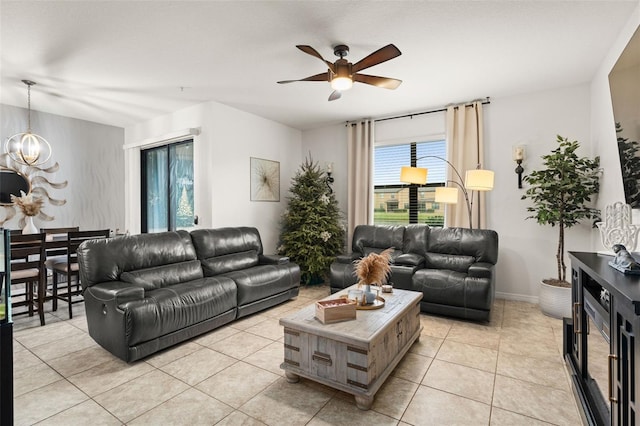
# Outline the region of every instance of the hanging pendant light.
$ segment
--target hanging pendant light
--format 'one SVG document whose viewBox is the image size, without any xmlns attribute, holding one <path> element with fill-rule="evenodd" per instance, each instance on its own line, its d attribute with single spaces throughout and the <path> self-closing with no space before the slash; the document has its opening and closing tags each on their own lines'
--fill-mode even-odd
<svg viewBox="0 0 640 426">
<path fill-rule="evenodd" d="M 30 115 L 31 111 L 30 104 L 30 92 L 31 86 L 35 85 L 35 82 L 28 80 L 21 80 L 27 86 L 28 92 L 28 124 L 26 132 L 18 133 L 8 138 L 5 144 L 5 151 L 14 161 L 29 166 L 36 166 L 45 163 L 51 156 L 51 147 L 47 140 L 31 131 L 31 124 Z"/>
</svg>

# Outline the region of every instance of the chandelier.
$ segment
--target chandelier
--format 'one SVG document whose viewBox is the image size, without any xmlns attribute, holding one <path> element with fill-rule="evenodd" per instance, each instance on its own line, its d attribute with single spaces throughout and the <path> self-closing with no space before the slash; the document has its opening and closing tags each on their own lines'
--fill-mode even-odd
<svg viewBox="0 0 640 426">
<path fill-rule="evenodd" d="M 42 164 L 49 160 L 51 156 L 51 147 L 47 140 L 31 131 L 31 122 L 30 117 L 31 113 L 30 100 L 30 92 L 31 86 L 35 85 L 35 82 L 28 80 L 21 80 L 27 86 L 28 92 L 28 123 L 26 132 L 18 133 L 8 138 L 5 144 L 5 151 L 14 161 L 29 166 L 34 166 Z"/>
</svg>

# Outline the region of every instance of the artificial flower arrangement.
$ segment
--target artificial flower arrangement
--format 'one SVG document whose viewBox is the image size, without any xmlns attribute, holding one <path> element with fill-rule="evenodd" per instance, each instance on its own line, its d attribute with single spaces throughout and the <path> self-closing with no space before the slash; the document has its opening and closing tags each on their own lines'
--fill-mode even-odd
<svg viewBox="0 0 640 426">
<path fill-rule="evenodd" d="M 24 191 L 20 191 L 21 195 L 20 197 L 14 196 L 16 195 L 11 195 L 11 201 L 17 206 L 18 206 L 24 215 L 32 217 L 39 214 L 43 204 L 43 199 L 34 197 L 31 193 L 25 195 Z"/>
<path fill-rule="evenodd" d="M 373 285 L 380 286 L 385 283 L 391 271 L 390 261 L 393 248 L 388 248 L 380 253 L 372 253 L 360 259 L 354 261 L 356 275 L 359 280 L 358 285 Z"/>
</svg>

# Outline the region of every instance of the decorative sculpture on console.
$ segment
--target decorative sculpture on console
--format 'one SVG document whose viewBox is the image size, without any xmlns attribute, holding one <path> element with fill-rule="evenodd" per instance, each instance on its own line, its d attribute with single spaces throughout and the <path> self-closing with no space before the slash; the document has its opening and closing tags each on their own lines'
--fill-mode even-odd
<svg viewBox="0 0 640 426">
<path fill-rule="evenodd" d="M 622 244 L 615 244 L 612 248 L 616 256 L 610 261 L 607 263 L 615 269 L 626 274 L 640 275 L 640 264 Z"/>
<path fill-rule="evenodd" d="M 599 228 L 601 236 L 601 241 L 604 247 L 608 249 L 618 244 L 622 245 L 632 252 L 636 249 L 638 237 L 640 230 L 640 226 L 632 224 L 632 210 L 630 205 L 621 202 L 617 202 L 612 205 L 607 205 L 605 209 L 605 218 L 604 222 L 597 222 L 596 225 Z"/>
</svg>

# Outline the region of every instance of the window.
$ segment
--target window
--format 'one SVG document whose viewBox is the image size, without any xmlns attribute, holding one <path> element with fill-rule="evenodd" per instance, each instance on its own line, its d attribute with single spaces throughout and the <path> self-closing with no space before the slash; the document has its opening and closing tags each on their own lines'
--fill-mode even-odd
<svg viewBox="0 0 640 426">
<path fill-rule="evenodd" d="M 440 206 L 434 199 L 435 186 L 444 186 L 446 179 L 446 163 L 436 158 L 419 158 L 427 156 L 435 156 L 446 158 L 446 145 L 444 140 L 428 142 L 415 142 L 397 145 L 384 145 L 375 147 L 374 186 L 374 193 L 380 201 L 374 210 L 374 224 L 394 224 L 426 223 L 432 226 L 444 226 L 444 205 Z M 412 165 L 428 168 L 428 184 L 417 187 L 399 181 L 401 167 Z"/>
<path fill-rule="evenodd" d="M 194 189 L 193 166 L 193 141 L 189 140 L 141 151 L 142 213 L 142 232 L 158 232 L 190 228 L 194 223 Z"/>
</svg>

